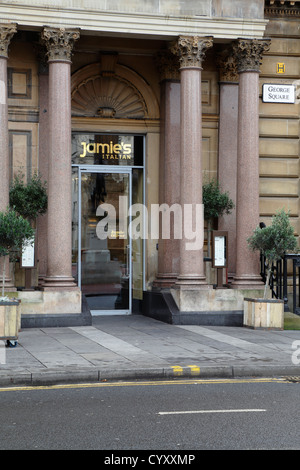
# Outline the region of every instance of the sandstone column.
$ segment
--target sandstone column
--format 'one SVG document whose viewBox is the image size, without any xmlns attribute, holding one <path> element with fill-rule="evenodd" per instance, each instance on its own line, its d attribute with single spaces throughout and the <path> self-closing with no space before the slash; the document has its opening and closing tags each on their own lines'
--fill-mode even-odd
<svg viewBox="0 0 300 470">
<path fill-rule="evenodd" d="M 220 77 L 220 107 L 219 130 L 219 147 L 218 170 L 218 180 L 223 191 L 227 191 L 235 206 L 231 213 L 219 218 L 218 225 L 219 230 L 228 231 L 228 281 L 231 282 L 236 270 L 236 196 L 237 174 L 237 137 L 238 115 L 238 77 L 236 60 L 234 59 L 232 48 L 226 48 L 221 52 L 218 62 Z"/>
<path fill-rule="evenodd" d="M 183 235 L 180 241 L 180 270 L 176 286 L 181 290 L 197 289 L 203 287 L 208 287 L 205 279 L 203 255 L 203 242 L 200 247 L 195 245 L 195 249 L 191 249 L 190 240 L 186 232 L 188 228 L 195 230 L 196 226 L 191 224 L 196 220 L 196 208 L 202 206 L 202 115 L 201 92 L 201 82 L 202 60 L 207 49 L 212 47 L 213 41 L 211 37 L 181 36 L 172 50 L 179 55 L 181 92 L 180 109 L 181 129 L 180 140 L 180 172 L 181 176 L 180 193 L 180 202 L 183 213 Z M 204 238 L 204 220 L 201 216 L 201 222 L 197 230 L 198 235 Z M 187 215 L 186 208 L 193 208 L 193 217 Z"/>
<path fill-rule="evenodd" d="M 236 273 L 232 287 L 237 288 L 258 288 L 263 285 L 259 273 L 259 255 L 249 250 L 247 240 L 259 223 L 259 69 L 263 52 L 268 50 L 270 40 L 238 39 L 234 45 L 235 54 L 237 59 L 239 78 L 238 139 L 237 186 L 237 214 Z"/>
<path fill-rule="evenodd" d="M 48 163 L 49 151 L 48 147 L 49 111 L 48 105 L 49 101 L 49 71 L 46 56 L 46 51 L 44 47 L 39 46 L 37 49 L 37 53 L 39 64 L 39 105 L 40 109 L 39 116 L 39 172 L 43 180 L 48 181 Z M 37 221 L 38 245 L 37 247 L 39 264 L 39 285 L 43 285 L 47 272 L 47 252 L 48 216 L 47 213 L 40 216 Z"/>
<path fill-rule="evenodd" d="M 72 219 L 71 208 L 71 89 L 70 85 L 71 69 L 71 54 L 74 43 L 79 37 L 79 31 L 62 28 L 43 28 L 42 38 L 46 45 L 48 52 L 49 76 L 49 137 L 48 188 L 48 252 L 47 275 L 44 281 L 44 289 L 70 288 L 75 287 L 72 271 L 71 223 Z"/>
<path fill-rule="evenodd" d="M 7 69 L 8 49 L 11 39 L 17 30 L 16 24 L 2 24 L 0 27 L 0 140 L 1 144 L 0 161 L 0 211 L 6 211 L 9 205 L 9 148 L 8 125 L 8 113 L 7 90 Z M 9 271 L 9 261 L 7 257 L 6 261 L 6 272 L 5 285 L 10 291 L 13 286 Z M 2 262 L 1 264 L 1 273 L 2 271 Z"/>
<path fill-rule="evenodd" d="M 157 64 L 161 78 L 161 113 L 160 117 L 161 123 L 160 146 L 160 171 L 159 180 L 160 202 L 163 215 L 170 216 L 170 238 L 163 238 L 161 232 L 158 247 L 158 275 L 152 286 L 159 288 L 168 288 L 176 282 L 179 269 L 179 239 L 175 239 L 174 227 L 172 222 L 173 218 L 168 211 L 173 205 L 180 203 L 180 160 L 179 156 L 180 140 L 180 95 L 179 64 L 178 57 L 167 50 L 161 52 L 157 59 Z"/>
<path fill-rule="evenodd" d="M 0 25 L 0 140 L 1 144 L 0 161 L 0 210 L 5 211 L 9 204 L 9 150 L 8 127 L 8 114 L 7 91 L 7 70 L 8 48 L 11 39 L 17 30 L 16 25 Z"/>
</svg>

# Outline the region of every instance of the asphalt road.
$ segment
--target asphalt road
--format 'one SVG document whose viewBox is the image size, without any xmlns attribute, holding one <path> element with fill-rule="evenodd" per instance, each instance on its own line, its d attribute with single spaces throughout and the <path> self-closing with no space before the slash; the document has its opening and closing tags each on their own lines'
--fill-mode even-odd
<svg viewBox="0 0 300 470">
<path fill-rule="evenodd" d="M 171 451 L 174 455 L 179 452 L 196 450 L 281 449 L 300 449 L 299 419 L 300 399 L 300 383 L 294 383 L 279 379 L 257 379 L 252 381 L 234 380 L 175 380 L 167 382 L 146 382 L 85 384 L 32 388 L 25 387 L 0 389 L 0 450 L 19 449 L 42 450 L 103 450 L 100 460 L 115 458 L 109 451 L 131 451 L 133 456 L 137 450 L 151 450 L 153 457 L 153 451 Z M 177 462 L 156 462 L 150 464 L 171 464 Z M 140 463 L 132 461 L 129 466 L 134 467 Z"/>
</svg>

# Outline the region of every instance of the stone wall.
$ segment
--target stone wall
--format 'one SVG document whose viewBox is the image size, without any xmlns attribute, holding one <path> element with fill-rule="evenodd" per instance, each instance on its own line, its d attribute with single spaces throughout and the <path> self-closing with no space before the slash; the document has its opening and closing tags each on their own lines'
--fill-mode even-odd
<svg viewBox="0 0 300 470">
<path fill-rule="evenodd" d="M 261 92 L 263 83 L 286 84 L 293 84 L 296 88 L 296 95 L 295 104 L 269 103 L 264 103 L 260 99 L 260 210 L 261 218 L 266 224 L 270 223 L 271 217 L 278 209 L 283 208 L 290 211 L 291 221 L 298 236 L 300 232 L 299 207 L 299 140 L 300 108 L 299 99 L 300 65 L 299 59 L 300 49 L 299 20 L 291 18 L 270 18 L 265 35 L 272 38 L 271 46 L 263 61 L 260 78 Z M 284 73 L 278 73 L 277 64 L 284 64 L 285 68 Z"/>
<path fill-rule="evenodd" d="M 264 0 L 253 0 L 250 2 L 246 0 L 242 0 L 238 2 L 231 0 L 190 0 L 186 1 L 176 0 L 129 0 L 121 2 L 118 0 L 56 0 L 52 1 L 48 0 L 30 0 L 30 6 L 65 9 L 100 10 L 114 12 L 153 14 L 163 15 L 190 16 L 222 17 L 245 18 L 263 18 L 264 12 Z M 7 3 L 20 4 L 24 4 L 24 1 L 15 0 Z"/>
</svg>

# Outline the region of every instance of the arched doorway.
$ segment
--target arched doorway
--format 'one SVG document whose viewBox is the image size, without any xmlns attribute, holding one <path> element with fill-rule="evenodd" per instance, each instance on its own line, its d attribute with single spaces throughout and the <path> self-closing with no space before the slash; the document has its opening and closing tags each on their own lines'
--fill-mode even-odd
<svg viewBox="0 0 300 470">
<path fill-rule="evenodd" d="M 133 239 L 129 236 L 129 229 L 132 219 L 129 209 L 133 204 L 145 204 L 145 188 L 144 173 L 146 153 L 146 141 L 149 124 L 159 117 L 158 103 L 151 89 L 145 80 L 133 70 L 117 63 L 117 55 L 102 55 L 101 62 L 88 65 L 74 73 L 72 77 L 72 159 L 73 181 L 73 274 L 88 302 L 92 314 L 130 314 L 134 311 L 138 311 L 143 296 L 145 264 L 145 247 L 143 238 Z"/>
</svg>

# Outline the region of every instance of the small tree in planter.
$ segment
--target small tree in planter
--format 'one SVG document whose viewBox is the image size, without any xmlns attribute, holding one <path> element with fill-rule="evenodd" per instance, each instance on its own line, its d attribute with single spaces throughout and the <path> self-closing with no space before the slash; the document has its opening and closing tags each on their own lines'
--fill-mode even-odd
<svg viewBox="0 0 300 470">
<path fill-rule="evenodd" d="M 13 209 L 9 209 L 5 212 L 0 212 L 0 256 L 3 260 L 2 281 L 2 294 L 0 298 L 0 301 L 9 299 L 5 295 L 5 257 L 9 256 L 11 261 L 15 261 L 22 248 L 23 243 L 33 238 L 34 232 L 29 222 L 19 215 Z"/>
<path fill-rule="evenodd" d="M 11 261 L 15 261 L 18 254 L 21 250 L 24 242 L 32 239 L 34 232 L 29 222 L 19 215 L 12 209 L 9 209 L 5 212 L 0 212 L 0 260 L 3 259 L 2 282 L 2 294 L 0 298 L 0 339 L 6 339 L 6 346 L 15 347 L 17 343 L 18 333 L 21 323 L 21 318 L 19 305 L 19 301 L 5 296 L 5 278 L 6 258 L 8 255 Z"/>
<path fill-rule="evenodd" d="M 203 195 L 202 197 L 204 208 L 204 218 L 207 222 L 208 226 L 208 257 L 210 257 L 211 233 L 213 221 L 214 218 L 217 218 L 225 214 L 230 214 L 234 207 L 234 203 L 230 198 L 228 192 L 222 192 L 218 180 L 213 180 L 203 184 L 202 191 Z"/>
<path fill-rule="evenodd" d="M 24 181 L 24 175 L 20 174 L 14 178 L 14 180 L 11 185 L 9 194 L 10 206 L 14 208 L 16 212 L 29 221 L 32 227 L 36 228 L 36 220 L 38 216 L 46 213 L 48 201 L 46 182 L 42 182 L 41 177 L 35 172 L 26 184 Z M 25 268 L 25 289 L 31 289 L 31 268 Z"/>
<path fill-rule="evenodd" d="M 267 272 L 264 291 L 264 299 L 245 299 L 244 316 L 244 323 L 249 326 L 257 326 L 266 327 L 283 328 L 283 320 L 284 316 L 283 309 L 283 301 L 272 299 L 267 299 L 269 282 L 272 268 L 272 264 L 281 259 L 285 253 L 297 251 L 297 240 L 294 235 L 294 231 L 289 220 L 289 214 L 282 209 L 273 216 L 271 225 L 262 228 L 258 227 L 254 230 L 253 235 L 247 239 L 250 248 L 254 251 L 258 251 L 265 256 Z"/>
<path fill-rule="evenodd" d="M 283 210 L 276 212 L 276 215 L 272 217 L 272 224 L 263 228 L 257 227 L 254 231 L 252 236 L 247 239 L 250 248 L 254 251 L 258 251 L 265 256 L 266 262 L 267 273 L 264 291 L 264 299 L 267 298 L 268 287 L 272 268 L 272 264 L 281 259 L 287 251 L 294 252 L 297 248 L 297 240 L 294 235 L 294 231 L 289 220 L 289 214 Z"/>
</svg>

